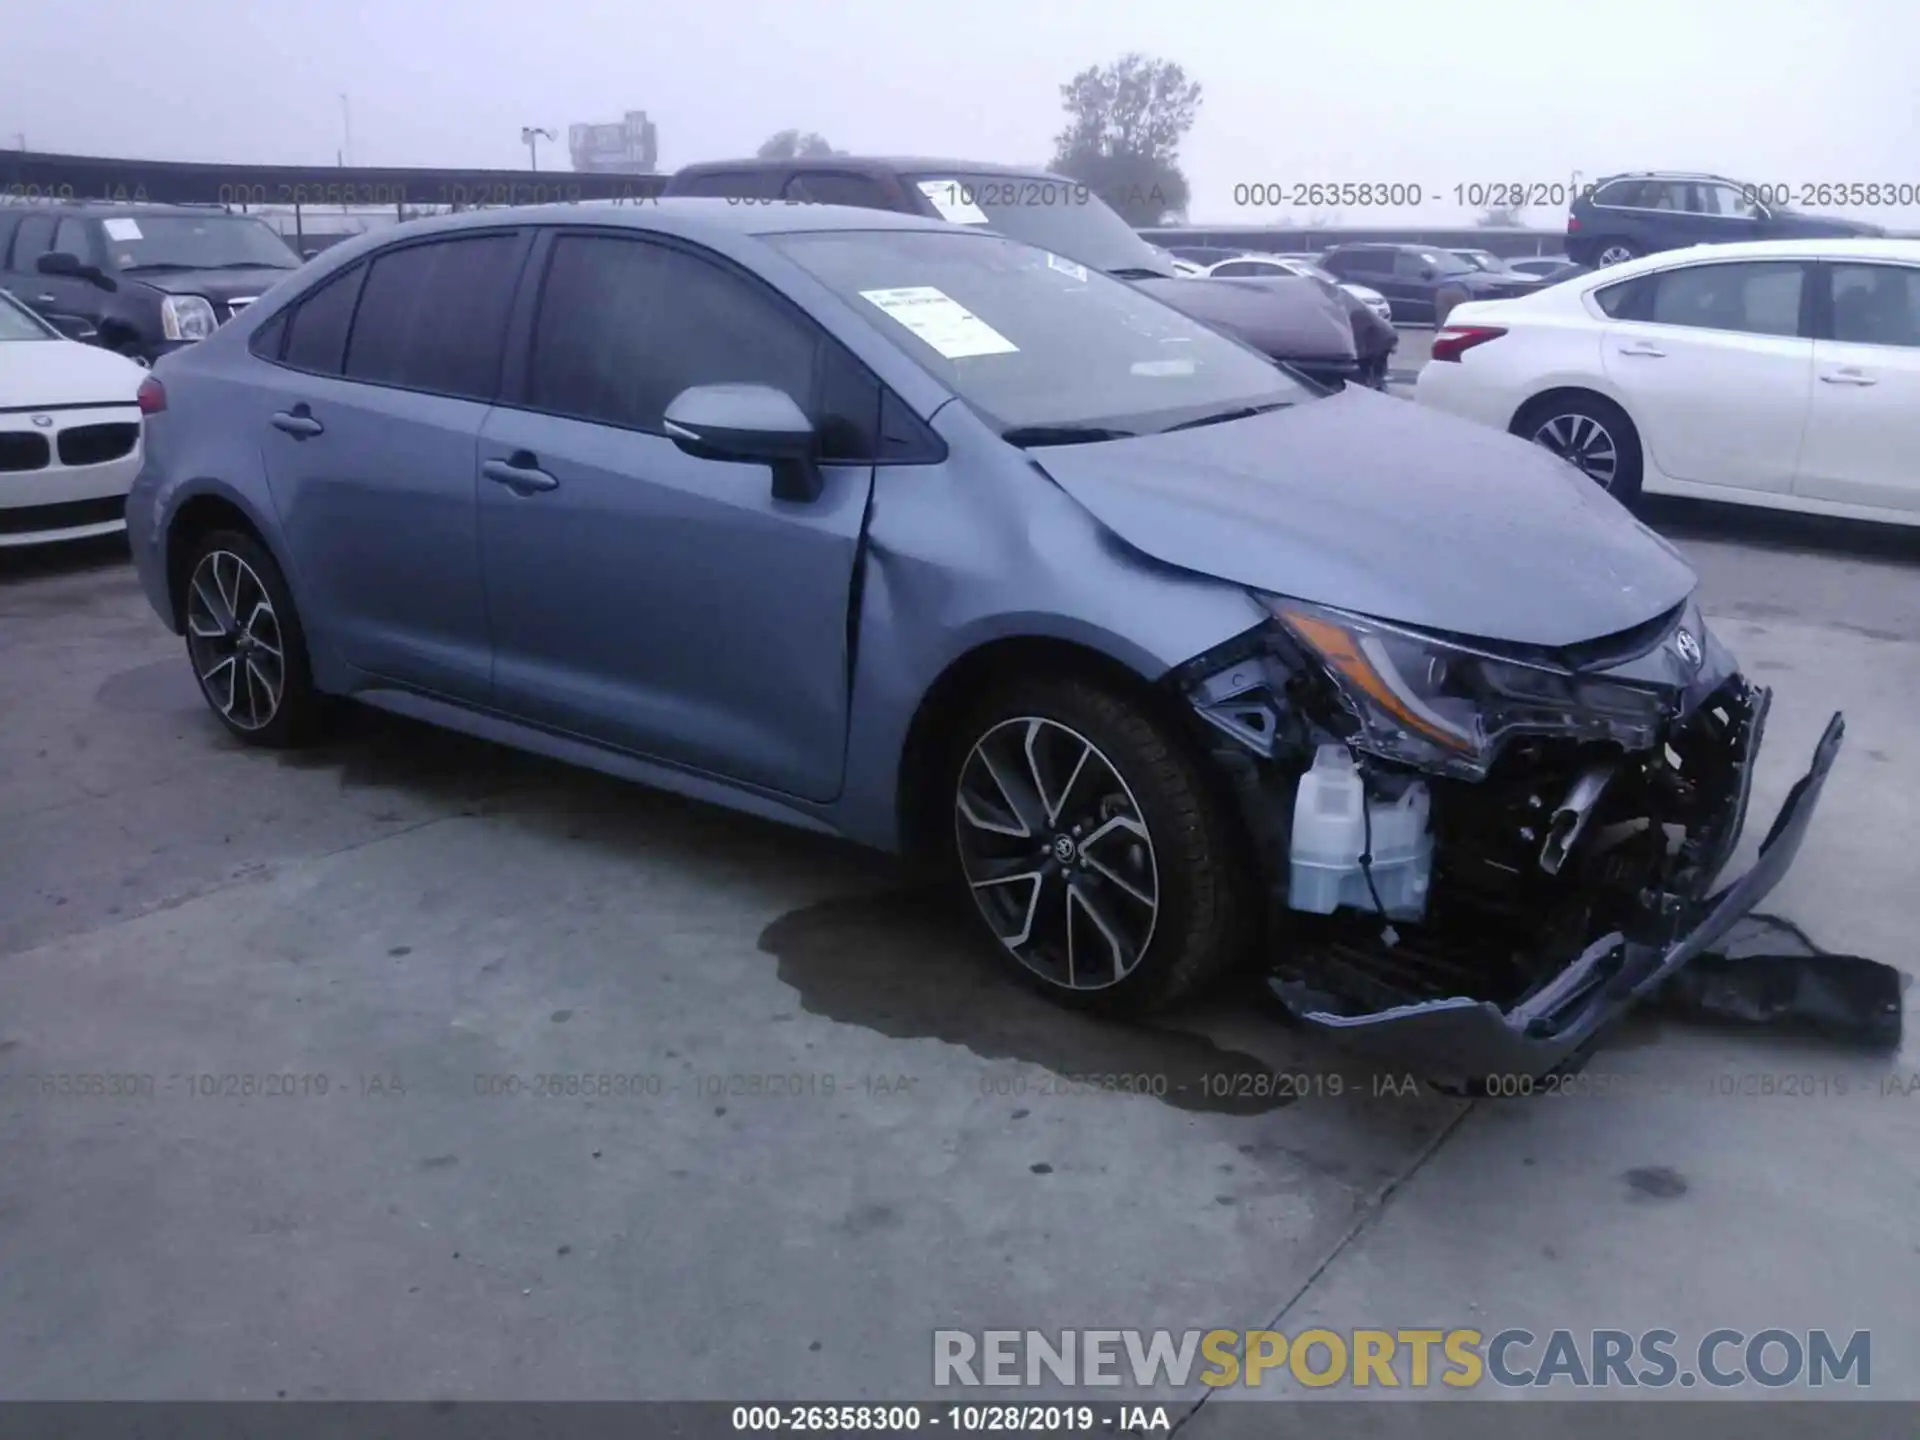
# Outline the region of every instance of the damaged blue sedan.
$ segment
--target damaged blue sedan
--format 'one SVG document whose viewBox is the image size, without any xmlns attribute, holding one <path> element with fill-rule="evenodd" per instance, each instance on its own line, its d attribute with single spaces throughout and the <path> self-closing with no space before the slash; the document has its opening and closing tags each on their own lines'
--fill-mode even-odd
<svg viewBox="0 0 1920 1440">
<path fill-rule="evenodd" d="M 1548 1073 L 1577 1064 L 1604 1027 L 1717 939 L 1776 883 L 1797 850 L 1842 737 L 1837 714 L 1745 876 L 1721 881 L 1742 828 L 1768 702 L 1706 626 L 1680 555 L 1574 470 L 1536 447 L 1367 390 L 1330 391 L 1119 280 L 991 232 L 883 212 L 689 199 L 629 208 L 487 211 L 412 223 L 339 245 L 202 342 L 163 359 L 141 391 L 147 445 L 127 516 L 141 580 L 222 724 L 244 742 L 285 747 L 314 737 L 335 695 L 942 865 L 1008 966 L 1060 1001 L 1138 1015 L 1176 1002 L 1231 966 L 1252 964 L 1303 1021 L 1436 1077 Z"/>
</svg>

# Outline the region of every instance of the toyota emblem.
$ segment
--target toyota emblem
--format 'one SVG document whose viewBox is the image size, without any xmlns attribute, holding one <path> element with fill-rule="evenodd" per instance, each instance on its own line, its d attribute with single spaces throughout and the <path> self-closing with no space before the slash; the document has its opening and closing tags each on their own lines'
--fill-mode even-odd
<svg viewBox="0 0 1920 1440">
<path fill-rule="evenodd" d="M 1699 642 L 1689 630 L 1682 628 L 1675 633 L 1675 650 L 1690 668 L 1696 668 L 1702 663 L 1703 653 Z"/>
<path fill-rule="evenodd" d="M 53 417 L 48 414 L 34 414 L 31 418 L 31 423 L 35 426 L 41 428 L 51 428 L 54 423 Z"/>
</svg>

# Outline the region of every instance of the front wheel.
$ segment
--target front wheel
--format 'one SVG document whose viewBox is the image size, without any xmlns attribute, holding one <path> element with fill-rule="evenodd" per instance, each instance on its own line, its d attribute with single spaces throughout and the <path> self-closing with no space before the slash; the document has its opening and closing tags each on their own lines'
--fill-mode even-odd
<svg viewBox="0 0 1920 1440">
<path fill-rule="evenodd" d="M 1075 679 L 1036 679 L 1013 685 L 977 708 L 963 727 L 950 782 L 954 816 L 954 873 L 1000 952 L 1023 978 L 1060 1003 L 1135 1015 L 1165 1007 L 1195 991 L 1244 953 L 1250 937 L 1255 893 L 1244 844 L 1228 806 L 1181 738 L 1138 703 L 1104 684 Z"/>
<path fill-rule="evenodd" d="M 315 738 L 321 729 L 322 699 L 313 688 L 304 634 L 284 578 L 270 553 L 253 537 L 233 530 L 208 534 L 197 544 L 189 570 L 184 605 L 186 649 L 204 698 L 229 732 L 246 743 L 269 748 L 289 748 Z"/>
</svg>

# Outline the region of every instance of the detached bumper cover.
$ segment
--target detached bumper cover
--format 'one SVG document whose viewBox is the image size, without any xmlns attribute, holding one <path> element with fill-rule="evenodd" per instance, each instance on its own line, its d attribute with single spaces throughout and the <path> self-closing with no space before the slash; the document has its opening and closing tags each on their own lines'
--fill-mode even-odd
<svg viewBox="0 0 1920 1440">
<path fill-rule="evenodd" d="M 1274 995 L 1294 1016 L 1349 1045 L 1436 1078 L 1474 1080 L 1513 1075 L 1539 1077 L 1570 1067 L 1599 1032 L 1718 941 L 1775 887 L 1795 858 L 1845 734 L 1843 715 L 1835 712 L 1816 748 L 1808 771 L 1791 788 L 1750 871 L 1690 907 L 1691 923 L 1665 946 L 1633 942 L 1616 931 L 1594 941 L 1564 971 L 1509 1010 L 1468 996 L 1418 1003 L 1361 1015 L 1340 1015 L 1310 986 L 1275 979 L 1269 983 Z M 1764 709 L 1753 717 L 1724 850 L 1731 852 L 1747 809 Z"/>
</svg>

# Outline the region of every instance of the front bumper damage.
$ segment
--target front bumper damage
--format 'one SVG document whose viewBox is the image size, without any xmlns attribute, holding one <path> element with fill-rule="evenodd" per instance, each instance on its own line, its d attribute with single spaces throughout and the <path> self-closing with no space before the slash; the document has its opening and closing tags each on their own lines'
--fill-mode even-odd
<svg viewBox="0 0 1920 1440">
<path fill-rule="evenodd" d="M 1478 853 L 1506 814 L 1491 799 L 1500 777 L 1481 785 L 1435 780 L 1436 820 L 1451 803 L 1457 823 L 1436 828 L 1433 889 L 1427 913 L 1415 924 L 1347 907 L 1335 915 L 1306 915 L 1286 908 L 1285 849 L 1300 758 L 1323 733 L 1277 698 L 1270 667 L 1264 683 L 1248 686 L 1248 662 L 1187 676 L 1187 697 L 1215 735 L 1239 742 L 1217 748 L 1268 865 L 1277 900 L 1268 990 L 1293 1018 L 1349 1047 L 1439 1083 L 1473 1088 L 1508 1077 L 1541 1077 L 1580 1069 L 1612 1022 L 1668 986 L 1685 966 L 1720 942 L 1779 883 L 1799 850 L 1844 736 L 1844 717 L 1834 714 L 1745 874 L 1720 884 L 1744 826 L 1771 694 L 1738 676 L 1723 650 L 1716 653 L 1691 693 L 1677 693 L 1670 731 L 1646 754 L 1608 753 L 1598 746 L 1537 747 L 1536 774 L 1517 762 L 1504 783 L 1524 797 L 1514 831 L 1530 845 L 1531 867 L 1510 848 L 1488 861 Z M 1480 880 L 1513 871 L 1511 893 L 1487 893 Z"/>
</svg>

